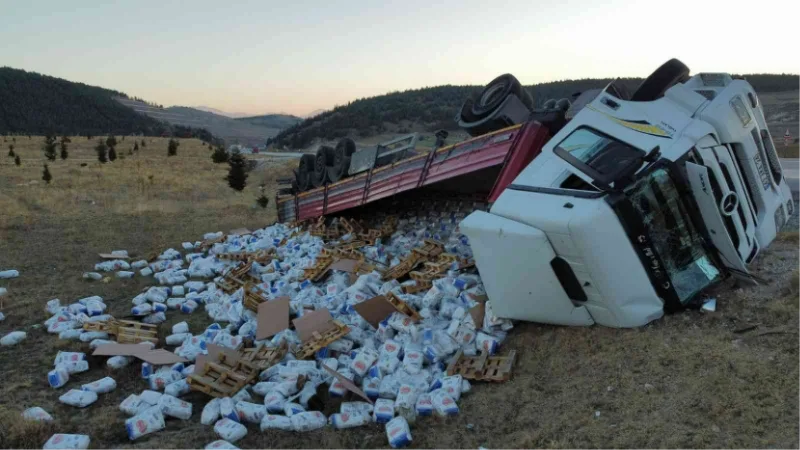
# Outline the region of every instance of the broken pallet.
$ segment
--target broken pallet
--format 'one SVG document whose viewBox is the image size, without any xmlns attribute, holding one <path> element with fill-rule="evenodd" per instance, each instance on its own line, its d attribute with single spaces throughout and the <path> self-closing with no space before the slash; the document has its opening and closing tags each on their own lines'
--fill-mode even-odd
<svg viewBox="0 0 800 450">
<path fill-rule="evenodd" d="M 477 356 L 467 356 L 463 354 L 463 350 L 459 350 L 447 368 L 447 373 L 449 376 L 456 375 L 460 375 L 464 378 L 470 380 L 500 382 L 508 381 L 510 379 L 516 355 L 516 351 L 512 351 L 506 356 L 489 356 L 488 353 L 484 352 Z"/>
<path fill-rule="evenodd" d="M 347 335 L 350 331 L 349 327 L 338 321 L 333 320 L 332 323 L 335 327 L 322 333 L 314 332 L 312 339 L 305 342 L 298 346 L 295 352 L 295 356 L 299 359 L 305 359 L 314 356 L 316 352 L 333 342 Z"/>
<path fill-rule="evenodd" d="M 410 318 L 414 323 L 418 322 L 422 320 L 422 318 L 416 310 L 410 306 L 404 301 L 398 297 L 392 292 L 388 292 L 385 296 L 386 300 L 399 312 L 405 315 Z"/>
<path fill-rule="evenodd" d="M 117 321 L 116 336 L 117 342 L 121 344 L 136 344 L 142 342 L 151 342 L 154 344 L 158 344 L 157 325 L 147 324 L 140 322 L 124 320 Z"/>
<path fill-rule="evenodd" d="M 281 341 L 281 344 L 277 347 L 273 347 L 261 344 L 254 348 L 245 348 L 240 350 L 242 360 L 248 362 L 258 369 L 262 370 L 266 369 L 279 362 L 284 357 L 288 350 L 288 347 L 285 341 Z"/>
</svg>

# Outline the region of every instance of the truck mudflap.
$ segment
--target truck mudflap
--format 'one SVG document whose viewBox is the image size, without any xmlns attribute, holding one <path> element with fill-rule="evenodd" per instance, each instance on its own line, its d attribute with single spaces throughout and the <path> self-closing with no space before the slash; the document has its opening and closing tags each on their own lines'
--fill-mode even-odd
<svg viewBox="0 0 800 450">
<path fill-rule="evenodd" d="M 494 313 L 501 318 L 521 320 L 563 325 L 593 325 L 594 321 L 588 310 L 580 304 L 580 298 L 569 297 L 580 297 L 580 289 L 571 289 L 569 274 L 554 272 L 563 267 L 543 231 L 530 226 L 482 211 L 475 211 L 461 222 L 460 229 L 468 238 Z"/>
</svg>

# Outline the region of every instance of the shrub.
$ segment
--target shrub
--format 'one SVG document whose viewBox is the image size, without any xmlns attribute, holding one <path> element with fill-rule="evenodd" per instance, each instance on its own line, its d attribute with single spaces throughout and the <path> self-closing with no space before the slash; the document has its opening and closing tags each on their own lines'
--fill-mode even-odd
<svg viewBox="0 0 800 450">
<path fill-rule="evenodd" d="M 173 156 L 177 155 L 177 150 L 179 145 L 178 141 L 174 139 L 170 139 L 168 145 L 168 156 Z"/>
<path fill-rule="evenodd" d="M 228 161 L 229 166 L 230 166 L 228 175 L 226 178 L 230 187 L 235 190 L 242 191 L 246 186 L 247 175 L 246 170 L 247 160 L 237 151 L 235 151 L 230 157 Z"/>
<path fill-rule="evenodd" d="M 98 140 L 98 144 L 95 146 L 95 150 L 98 156 L 98 160 L 102 163 L 106 163 L 108 161 L 107 158 L 106 154 L 107 148 L 105 143 L 102 140 Z"/>
<path fill-rule="evenodd" d="M 52 179 L 52 175 L 49 171 L 48 166 L 47 164 L 44 164 L 43 174 L 42 178 L 48 185 Z"/>
</svg>

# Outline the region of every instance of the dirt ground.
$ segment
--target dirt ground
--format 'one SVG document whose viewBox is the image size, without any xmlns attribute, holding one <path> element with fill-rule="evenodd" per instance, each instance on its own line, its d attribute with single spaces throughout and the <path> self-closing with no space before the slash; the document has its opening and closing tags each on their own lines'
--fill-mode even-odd
<svg viewBox="0 0 800 450">
<path fill-rule="evenodd" d="M 692 311 L 668 316 L 642 328 L 621 330 L 598 327 L 563 327 L 519 323 L 511 332 L 501 351 L 516 350 L 518 359 L 511 382 L 495 384 L 476 383 L 459 403 L 461 414 L 449 419 L 421 418 L 412 426 L 413 448 L 626 447 L 759 447 L 798 448 L 798 236 L 796 229 L 785 234 L 757 259 L 757 273 L 768 281 L 761 287 L 739 287 L 727 282 L 709 294 L 718 298 L 716 312 Z M 60 341 L 39 325 L 46 319 L 45 301 L 58 297 L 65 303 L 96 294 L 103 297 L 113 315 L 128 315 L 133 295 L 155 282 L 152 278 L 112 279 L 107 283 L 82 281 L 81 274 L 98 262 L 97 253 L 124 248 L 133 254 L 146 255 L 201 238 L 205 232 L 267 226 L 274 221 L 273 204 L 265 210 L 253 206 L 259 182 L 264 181 L 271 198 L 276 177 L 286 176 L 284 167 L 274 167 L 263 174 L 252 174 L 246 193 L 234 193 L 224 183 L 225 168 L 211 164 L 207 149 L 186 140 L 175 158 L 166 159 L 166 142 L 152 142 L 138 158 L 128 157 L 123 164 L 98 166 L 89 150 L 76 149 L 76 160 L 51 163 L 54 181 L 50 186 L 28 183 L 41 177 L 40 153 L 32 142 L 20 168 L 0 158 L 0 269 L 19 269 L 21 277 L 0 282 L 9 291 L 1 310 L 8 316 L 0 325 L 0 336 L 17 329 L 29 333 L 23 344 L 0 349 L 0 448 L 40 448 L 53 432 L 89 434 L 94 448 L 200 448 L 217 438 L 211 427 L 200 424 L 199 415 L 208 398 L 196 392 L 184 397 L 195 406 L 190 421 L 168 420 L 166 429 L 133 442 L 128 441 L 119 402 L 147 387 L 136 364 L 115 372 L 106 367 L 104 358 L 90 357 L 90 371 L 72 376 L 66 388 L 50 389 L 46 377 L 58 350 L 89 352 L 87 343 Z M 242 448 L 386 448 L 385 430 L 377 425 L 339 431 L 329 428 L 308 433 L 272 431 L 264 434 L 251 424 L 247 436 L 235 444 Z M 116 379 L 118 387 L 87 408 L 77 409 L 57 402 L 66 390 L 108 375 Z M 160 333 L 185 319 L 195 333 L 211 321 L 202 309 L 191 315 L 170 311 Z M 40 405 L 56 419 L 52 425 L 21 421 L 20 411 Z M 325 414 L 335 411 L 339 404 L 328 402 Z M 140 177 L 152 187 L 137 190 Z M 90 165 L 80 168 L 80 157 Z"/>
</svg>

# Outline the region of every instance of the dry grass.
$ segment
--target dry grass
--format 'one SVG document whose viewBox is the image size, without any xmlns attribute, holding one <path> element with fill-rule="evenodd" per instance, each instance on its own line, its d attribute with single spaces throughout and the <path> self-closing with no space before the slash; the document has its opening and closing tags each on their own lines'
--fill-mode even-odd
<svg viewBox="0 0 800 450">
<path fill-rule="evenodd" d="M 251 172 L 246 189 L 241 194 L 230 189 L 224 179 L 228 166 L 224 164 L 213 164 L 210 159 L 211 149 L 195 139 L 181 139 L 177 157 L 167 157 L 167 138 L 146 138 L 147 146 L 129 156 L 135 140 L 129 136 L 117 146 L 118 160 L 104 164 L 99 163 L 93 148 L 98 138 L 90 141 L 80 136 L 72 137 L 68 159 L 49 162 L 49 169 L 54 179 L 49 185 L 42 181 L 42 165 L 45 161 L 41 148 L 44 138 L 19 136 L 14 143 L 9 139 L 3 144 L 0 165 L 0 226 L 17 226 L 30 223 L 42 214 L 72 219 L 110 213 L 134 216 L 151 212 L 181 215 L 198 208 L 217 210 L 231 208 L 246 214 L 255 205 L 254 200 L 259 194 L 258 185 L 263 184 L 271 187 L 265 191 L 268 197 L 274 197 L 274 178 L 289 175 L 284 162 L 277 171 L 273 165 L 261 173 Z M 13 158 L 7 157 L 8 144 L 13 144 L 23 163 L 19 168 L 14 165 Z M 268 208 L 270 214 L 275 210 Z"/>
<path fill-rule="evenodd" d="M 766 286 L 738 288 L 728 283 L 710 294 L 719 299 L 716 313 L 689 312 L 668 316 L 648 326 L 630 330 L 519 324 L 504 343 L 503 350 L 516 349 L 518 360 L 511 382 L 497 384 L 477 384 L 460 400 L 461 415 L 446 419 L 420 419 L 412 427 L 414 448 L 619 447 L 798 447 L 798 335 L 798 298 L 786 293 L 797 284 L 798 242 L 786 234 L 759 257 L 754 270 L 770 281 Z M 66 388 L 49 389 L 46 378 L 58 350 L 89 351 L 86 343 L 60 341 L 37 326 L 45 319 L 44 303 L 54 297 L 68 303 L 93 294 L 104 297 L 112 315 L 128 315 L 132 297 L 153 282 L 152 278 L 113 279 L 108 283 L 82 281 L 79 275 L 93 267 L 99 253 L 121 248 L 137 254 L 147 254 L 197 239 L 209 231 L 262 227 L 274 221 L 274 204 L 265 210 L 253 207 L 259 178 L 267 179 L 269 196 L 276 189 L 270 180 L 287 175 L 286 163 L 251 178 L 245 194 L 234 193 L 224 183 L 225 168 L 211 164 L 208 150 L 193 141 L 182 141 L 177 158 L 166 159 L 166 142 L 155 139 L 137 156 L 100 167 L 76 138 L 71 157 L 83 156 L 90 165 L 82 169 L 76 159 L 52 163 L 53 185 L 17 185 L 41 178 L 40 151 L 22 147 L 23 167 L 0 164 L 0 206 L 17 208 L 15 215 L 4 211 L 0 226 L 0 268 L 20 269 L 21 277 L 0 282 L 8 291 L 0 334 L 20 328 L 29 334 L 24 344 L 0 350 L 0 447 L 40 448 L 52 432 L 89 434 L 94 448 L 200 448 L 218 438 L 210 427 L 200 425 L 199 416 L 208 398 L 195 392 L 185 397 L 195 406 L 190 421 L 168 420 L 166 429 L 131 444 L 124 432 L 124 417 L 117 405 L 130 394 L 147 388 L 138 375 L 138 363 L 118 371 L 107 369 L 104 358 L 90 357 L 90 371 L 72 376 Z M 250 424 L 248 435 L 236 444 L 242 448 L 387 448 L 385 429 L 376 425 L 341 431 L 328 428 L 310 433 L 262 432 Z M 56 399 L 68 389 L 109 375 L 115 378 L 119 387 L 84 410 L 60 404 Z M 18 419 L 22 409 L 39 405 L 55 417 L 54 426 L 31 425 Z M 211 321 L 202 311 L 189 315 L 171 312 L 160 330 L 165 333 L 172 324 L 186 319 L 195 333 Z M 137 191 L 139 178 L 154 174 L 153 185 Z M 326 413 L 334 412 L 339 403 L 328 403 Z M 75 171 L 75 180 L 67 181 L 68 172 Z"/>
</svg>

